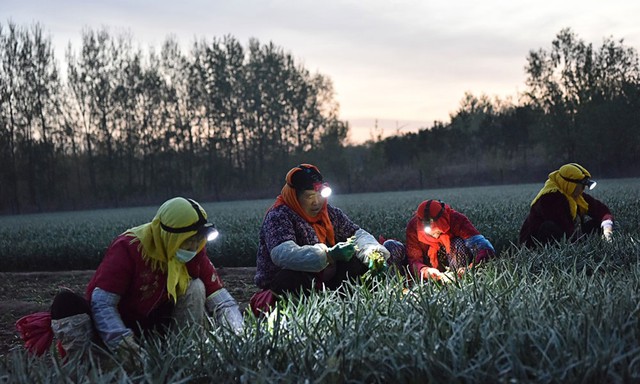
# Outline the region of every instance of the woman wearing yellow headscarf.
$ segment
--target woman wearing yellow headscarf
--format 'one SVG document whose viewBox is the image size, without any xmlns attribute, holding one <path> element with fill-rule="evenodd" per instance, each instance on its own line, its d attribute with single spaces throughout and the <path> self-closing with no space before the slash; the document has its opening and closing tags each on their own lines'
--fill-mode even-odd
<svg viewBox="0 0 640 384">
<path fill-rule="evenodd" d="M 564 165 L 550 174 L 543 187 L 531 203 L 530 211 L 521 228 L 519 238 L 519 243 L 533 248 L 538 244 L 545 244 L 565 238 L 574 241 L 584 234 L 600 232 L 606 240 L 610 240 L 613 229 L 613 217 L 607 205 L 584 192 L 595 188 L 596 182 L 591 179 L 591 174 L 583 167 L 575 162 Z"/>
<path fill-rule="evenodd" d="M 102 261 L 88 285 L 84 299 L 69 291 L 58 294 L 51 307 L 52 327 L 55 334 L 60 336 L 62 344 L 70 349 L 79 345 L 78 337 L 73 337 L 75 329 L 87 329 L 84 335 L 90 334 L 91 324 L 95 327 L 102 342 L 115 353 L 125 353 L 128 360 L 137 359 L 135 353 L 138 349 L 135 336 L 150 330 L 161 331 L 174 320 L 180 326 L 191 321 L 200 321 L 205 314 L 213 316 L 215 321 L 225 323 L 237 332 L 242 329 L 242 316 L 235 301 L 224 287 L 215 269 L 206 254 L 206 242 L 217 237 L 217 231 L 207 219 L 207 214 L 200 204 L 191 199 L 176 197 L 165 202 L 158 210 L 152 221 L 127 230 L 116 238 L 108 248 Z"/>
</svg>

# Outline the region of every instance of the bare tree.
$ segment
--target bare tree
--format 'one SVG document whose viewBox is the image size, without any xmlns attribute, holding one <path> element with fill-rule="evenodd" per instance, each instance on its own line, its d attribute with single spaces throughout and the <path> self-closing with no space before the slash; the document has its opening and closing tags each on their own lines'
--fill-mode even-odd
<svg viewBox="0 0 640 384">
<path fill-rule="evenodd" d="M 14 209 L 19 213 L 23 202 L 42 210 L 43 199 L 56 200 L 56 169 L 55 144 L 53 134 L 56 129 L 58 74 L 50 39 L 44 37 L 41 25 L 36 24 L 30 28 L 21 28 L 9 22 L 7 35 L 1 34 L 2 72 L 2 95 L 1 104 L 5 146 L 5 155 L 8 161 L 7 183 L 12 190 Z M 20 193 L 20 184 L 25 186 L 27 194 Z M 28 201 L 21 201 L 20 196 L 28 197 Z"/>
</svg>

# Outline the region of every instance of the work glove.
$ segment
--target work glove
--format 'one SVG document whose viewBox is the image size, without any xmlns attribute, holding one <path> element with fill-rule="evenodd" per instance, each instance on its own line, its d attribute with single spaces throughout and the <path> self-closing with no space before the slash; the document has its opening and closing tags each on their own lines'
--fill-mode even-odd
<svg viewBox="0 0 640 384">
<path fill-rule="evenodd" d="M 613 229 L 613 221 L 609 219 L 607 220 L 602 221 L 601 226 L 601 227 L 603 231 L 603 239 L 607 241 L 607 242 L 611 242 L 612 241 Z"/>
<path fill-rule="evenodd" d="M 442 278 L 442 274 L 438 269 L 430 267 L 424 267 L 420 269 L 420 274 L 421 280 L 425 281 L 429 279 L 432 279 L 438 281 Z"/>
<path fill-rule="evenodd" d="M 489 260 L 491 257 L 495 256 L 495 250 L 491 243 L 484 236 L 479 234 L 471 237 L 465 240 L 465 246 L 471 250 L 475 256 L 474 260 L 474 264 Z"/>
<path fill-rule="evenodd" d="M 238 303 L 231 295 L 226 288 L 221 288 L 214 292 L 206 299 L 205 304 L 208 313 L 210 313 L 214 316 L 216 324 L 221 325 L 225 324 L 228 326 L 238 335 L 242 333 L 244 326 L 243 317 L 239 309 Z"/>
<path fill-rule="evenodd" d="M 143 369 L 144 365 L 144 359 L 143 350 L 135 340 L 133 334 L 130 334 L 123 337 L 116 347 L 114 349 L 114 353 L 117 359 L 122 365 L 127 372 Z"/>
<path fill-rule="evenodd" d="M 388 265 L 382 253 L 376 250 L 372 250 L 367 256 L 369 261 L 368 264 L 369 271 L 374 275 L 388 271 Z"/>
<path fill-rule="evenodd" d="M 476 265 L 489 260 L 493 255 L 493 253 L 489 250 L 485 249 L 481 249 L 476 252 L 473 265 L 474 264 Z"/>
<path fill-rule="evenodd" d="M 340 242 L 336 244 L 332 247 L 327 250 L 328 255 L 335 261 L 342 261 L 347 262 L 351 260 L 355 253 L 355 244 L 351 241 L 347 241 L 345 242 Z"/>
<path fill-rule="evenodd" d="M 368 265 L 371 255 L 375 252 L 380 253 L 385 260 L 389 260 L 390 256 L 389 250 L 388 250 L 382 245 L 370 234 L 364 230 L 360 228 L 356 232 L 354 236 L 354 240 L 356 248 L 356 256 L 363 264 Z"/>
</svg>

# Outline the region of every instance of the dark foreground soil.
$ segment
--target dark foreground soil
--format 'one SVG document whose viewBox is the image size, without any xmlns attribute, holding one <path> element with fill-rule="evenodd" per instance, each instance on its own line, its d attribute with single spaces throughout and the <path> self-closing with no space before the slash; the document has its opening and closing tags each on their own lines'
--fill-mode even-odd
<svg viewBox="0 0 640 384">
<path fill-rule="evenodd" d="M 23 316 L 34 312 L 47 311 L 55 295 L 61 287 L 67 287 L 82 295 L 94 271 L 67 271 L 63 272 L 50 272 L 0 273 L 0 357 L 5 355 L 14 348 L 22 348 L 23 344 L 15 326 L 16 321 Z M 226 287 L 234 298 L 239 302 L 242 310 L 246 307 L 251 296 L 256 290 L 253 280 L 255 268 L 250 267 L 246 268 L 219 268 L 218 272 Z"/>
</svg>

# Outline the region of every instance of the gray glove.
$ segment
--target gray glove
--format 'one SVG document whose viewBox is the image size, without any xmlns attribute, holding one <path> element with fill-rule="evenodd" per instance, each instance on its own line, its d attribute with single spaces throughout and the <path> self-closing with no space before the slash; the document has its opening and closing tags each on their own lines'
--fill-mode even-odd
<svg viewBox="0 0 640 384">
<path fill-rule="evenodd" d="M 113 350 L 114 353 L 117 359 L 122 365 L 127 372 L 143 369 L 145 357 L 142 349 L 136 341 L 133 335 L 129 333 L 129 335 L 122 337 L 118 345 Z"/>
<path fill-rule="evenodd" d="M 370 234 L 366 231 L 362 229 L 358 229 L 355 234 L 355 243 L 357 251 L 356 256 L 362 262 L 367 265 L 369 265 L 371 257 L 370 257 L 373 253 L 377 253 L 381 254 L 385 261 L 389 260 L 390 254 L 388 250 L 381 244 Z"/>
<path fill-rule="evenodd" d="M 208 312 L 212 314 L 217 324 L 220 325 L 227 324 L 237 335 L 243 332 L 243 318 L 236 301 L 225 288 L 221 288 L 209 296 L 206 300 L 206 307 Z"/>
</svg>

